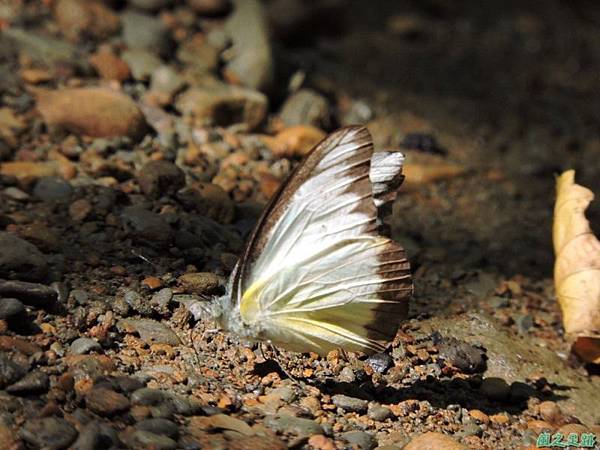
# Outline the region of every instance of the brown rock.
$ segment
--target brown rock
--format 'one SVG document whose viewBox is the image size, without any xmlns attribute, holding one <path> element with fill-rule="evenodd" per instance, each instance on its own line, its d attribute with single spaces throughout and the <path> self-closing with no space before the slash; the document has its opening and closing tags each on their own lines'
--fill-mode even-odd
<svg viewBox="0 0 600 450">
<path fill-rule="evenodd" d="M 141 138 L 147 130 L 147 126 L 144 116 L 135 103 L 127 96 L 121 93 L 101 88 L 68 88 L 60 90 L 52 91 L 39 89 L 37 97 L 37 105 L 46 123 L 63 127 L 75 133 L 96 137 L 104 137 L 127 136 L 136 140 Z"/>
<path fill-rule="evenodd" d="M 104 50 L 101 50 L 90 56 L 89 60 L 91 64 L 97 71 L 101 78 L 110 80 L 125 81 L 131 77 L 130 69 L 126 62 L 110 51 Z"/>
<path fill-rule="evenodd" d="M 83 36 L 90 36 L 99 39 L 105 38 L 113 34 L 119 30 L 120 24 L 119 17 L 111 10 L 104 5 L 103 2 L 92 0 L 57 0 L 53 11 L 60 28 L 67 38 L 73 41 L 77 41 Z"/>
<path fill-rule="evenodd" d="M 150 197 L 157 198 L 174 193 L 185 185 L 185 175 L 181 169 L 171 162 L 162 160 L 152 161 L 142 167 L 138 175 L 138 183 L 143 193 Z"/>
<path fill-rule="evenodd" d="M 89 215 L 92 211 L 93 208 L 91 203 L 85 199 L 78 199 L 71 204 L 69 208 L 69 214 L 71 218 L 75 221 L 80 222 L 85 220 Z"/>
<path fill-rule="evenodd" d="M 208 272 L 202 272 L 198 273 L 188 273 L 181 275 L 178 279 L 179 284 L 189 293 L 204 294 L 213 292 L 219 285 L 219 279 L 215 274 Z"/>
<path fill-rule="evenodd" d="M 309 438 L 308 443 L 310 447 L 319 450 L 335 450 L 335 446 L 332 440 L 323 435 L 319 434 L 318 435 L 314 435 Z"/>
<path fill-rule="evenodd" d="M 545 401 L 539 404 L 539 412 L 542 419 L 548 422 L 552 423 L 556 423 L 560 421 L 562 417 L 562 413 L 560 408 L 555 402 L 549 401 Z"/>
<path fill-rule="evenodd" d="M 475 419 L 478 423 L 488 424 L 490 420 L 490 417 L 486 414 L 480 410 L 475 409 L 468 412 L 471 418 Z"/>
<path fill-rule="evenodd" d="M 538 434 L 544 431 L 550 431 L 554 430 L 554 427 L 549 423 L 545 421 L 539 420 L 532 420 L 527 422 L 527 428 Z"/>
<path fill-rule="evenodd" d="M 285 129 L 278 133 L 272 141 L 267 142 L 274 154 L 280 157 L 284 156 L 293 157 L 303 157 L 317 144 L 325 138 L 326 134 L 321 130 L 313 126 L 307 125 L 297 125 Z"/>
<path fill-rule="evenodd" d="M 11 161 L 9 162 L 0 163 L 0 174 L 16 177 L 20 179 L 33 178 L 51 177 L 59 175 L 59 167 L 57 163 L 53 161 L 43 162 L 21 161 Z"/>
<path fill-rule="evenodd" d="M 192 118 L 198 126 L 213 125 L 224 126 L 241 123 L 247 124 L 248 128 L 254 129 L 265 119 L 268 108 L 268 100 L 265 95 L 257 91 L 237 86 L 232 86 L 221 83 L 214 83 L 208 87 L 190 89 L 181 95 L 176 104 L 177 109 L 183 114 Z"/>
<path fill-rule="evenodd" d="M 427 432 L 412 439 L 404 448 L 404 450 L 467 450 L 467 448 L 448 435 L 436 432 Z"/>
<path fill-rule="evenodd" d="M 20 338 L 14 337 L 4 336 L 0 336 L 0 350 L 6 352 L 16 350 L 29 356 L 41 351 L 40 347 L 26 340 Z"/>
<path fill-rule="evenodd" d="M 129 400 L 122 394 L 106 388 L 93 388 L 86 394 L 86 406 L 95 413 L 106 416 L 113 415 L 126 410 L 129 408 L 130 404 Z"/>
<path fill-rule="evenodd" d="M 510 422 L 510 418 L 507 414 L 503 413 L 499 413 L 491 416 L 490 417 L 491 422 L 499 425 L 503 425 L 508 423 Z"/>
<path fill-rule="evenodd" d="M 188 0 L 188 4 L 194 11 L 200 15 L 208 16 L 212 16 L 223 15 L 229 12 L 232 6 L 230 0 Z"/>
<path fill-rule="evenodd" d="M 589 433 L 590 431 L 588 428 L 583 425 L 574 423 L 570 423 L 572 424 L 568 424 L 561 426 L 558 430 L 558 432 L 562 433 L 564 436 L 568 436 L 570 433 L 574 433 L 580 435 L 584 433 Z"/>
<path fill-rule="evenodd" d="M 260 187 L 261 191 L 267 199 L 270 199 L 275 193 L 279 187 L 281 183 L 279 179 L 268 173 L 266 173 L 261 176 L 260 183 Z"/>
</svg>

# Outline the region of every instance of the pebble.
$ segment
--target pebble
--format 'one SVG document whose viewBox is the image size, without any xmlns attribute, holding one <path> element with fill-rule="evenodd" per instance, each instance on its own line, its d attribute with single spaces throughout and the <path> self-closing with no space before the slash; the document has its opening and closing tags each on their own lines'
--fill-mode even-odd
<svg viewBox="0 0 600 450">
<path fill-rule="evenodd" d="M 131 401 L 134 405 L 138 405 L 147 406 L 156 405 L 165 401 L 168 396 L 166 392 L 157 389 L 147 388 L 141 388 L 134 391 L 131 395 Z"/>
<path fill-rule="evenodd" d="M 348 443 L 353 446 L 357 446 L 360 450 L 371 450 L 376 447 L 377 443 L 373 435 L 367 432 L 361 431 L 349 431 L 341 434 L 341 438 Z"/>
<path fill-rule="evenodd" d="M 108 137 L 127 136 L 134 140 L 140 139 L 147 132 L 147 124 L 141 111 L 132 99 L 122 93 L 99 87 L 91 87 L 87 88 L 68 88 L 56 90 L 40 90 L 37 95 L 37 107 L 47 124 L 63 127 L 74 133 L 95 137 Z"/>
<path fill-rule="evenodd" d="M 38 179 L 34 187 L 33 192 L 34 197 L 42 201 L 50 203 L 64 203 L 69 202 L 73 193 L 73 189 L 70 183 L 58 177 L 43 177 Z"/>
<path fill-rule="evenodd" d="M 177 442 L 166 436 L 157 434 L 143 430 L 135 430 L 126 442 L 129 443 L 130 448 L 140 448 L 158 450 L 173 450 L 177 449 Z"/>
<path fill-rule="evenodd" d="M 146 431 L 161 435 L 167 436 L 173 439 L 177 439 L 179 432 L 178 427 L 175 423 L 170 420 L 159 418 L 153 418 L 151 419 L 146 419 L 141 421 L 136 424 L 136 428 Z"/>
<path fill-rule="evenodd" d="M 266 139 L 265 142 L 276 157 L 303 157 L 317 144 L 325 138 L 326 134 L 321 130 L 315 127 L 307 125 L 298 125 L 286 128 L 278 133 L 274 138 Z"/>
<path fill-rule="evenodd" d="M 85 399 L 87 407 L 92 411 L 100 415 L 109 416 L 125 411 L 129 409 L 130 403 L 129 399 L 124 395 L 109 389 L 100 387 L 93 387 L 86 395 Z"/>
<path fill-rule="evenodd" d="M 456 436 L 459 437 L 478 436 L 479 438 L 483 433 L 483 432 L 482 428 L 478 425 L 474 423 L 467 423 L 460 432 L 456 433 Z"/>
<path fill-rule="evenodd" d="M 61 63 L 75 65 L 80 57 L 79 53 L 75 46 L 61 39 L 53 38 L 46 34 L 42 35 L 17 27 L 11 27 L 3 30 L 3 37 L 11 45 L 20 52 L 24 53 L 35 62 L 51 67 Z"/>
<path fill-rule="evenodd" d="M 0 248 L 3 250 L 0 253 L 0 278 L 17 279 L 31 281 L 40 281 L 44 279 L 48 272 L 48 265 L 45 256 L 32 244 L 8 232 L 0 232 Z M 2 292 L 2 288 L 0 288 L 0 295 L 9 295 L 6 291 Z M 14 294 L 10 296 L 20 297 Z"/>
<path fill-rule="evenodd" d="M 188 0 L 188 5 L 198 14 L 202 16 L 219 16 L 227 14 L 231 10 L 232 4 L 231 0 Z"/>
<path fill-rule="evenodd" d="M 318 450 L 335 450 L 336 448 L 334 442 L 329 438 L 321 434 L 311 436 L 308 440 L 309 447 Z"/>
<path fill-rule="evenodd" d="M 96 69 L 101 78 L 108 80 L 114 80 L 122 82 L 129 79 L 131 76 L 131 70 L 127 63 L 121 58 L 109 50 L 100 50 L 90 56 L 89 61 L 92 66 Z"/>
<path fill-rule="evenodd" d="M 481 372 L 485 370 L 486 364 L 486 358 L 485 351 L 480 348 L 454 338 L 444 337 L 442 342 L 438 346 L 438 353 L 440 358 L 444 359 L 447 363 L 463 372 L 468 374 Z"/>
<path fill-rule="evenodd" d="M 235 214 L 235 206 L 233 201 L 224 189 L 216 184 L 207 182 L 197 182 L 179 192 L 177 198 L 187 209 L 194 209 L 197 213 L 210 218 L 218 222 L 227 224 L 233 221 Z"/>
<path fill-rule="evenodd" d="M 173 296 L 173 291 L 169 288 L 162 288 L 152 296 L 151 303 L 158 306 L 160 308 L 166 308 L 172 300 Z"/>
<path fill-rule="evenodd" d="M 13 186 L 7 188 L 2 191 L 2 194 L 8 198 L 18 201 L 26 201 L 29 199 L 29 195 L 25 192 L 15 187 L 11 187 Z"/>
<path fill-rule="evenodd" d="M 208 294 L 213 292 L 219 287 L 219 279 L 215 274 L 208 272 L 200 272 L 198 273 L 188 273 L 181 275 L 178 279 L 179 284 L 187 293 L 194 294 Z"/>
<path fill-rule="evenodd" d="M 161 55 L 168 56 L 171 45 L 168 29 L 165 23 L 157 17 L 140 12 L 131 10 L 128 10 L 121 14 L 122 30 L 122 36 L 129 50 L 137 48 L 157 52 Z"/>
<path fill-rule="evenodd" d="M 84 337 L 80 337 L 72 342 L 70 345 L 69 352 L 70 354 L 81 355 L 89 353 L 93 351 L 101 351 L 102 349 L 101 345 L 95 340 L 90 338 Z"/>
<path fill-rule="evenodd" d="M 178 346 L 182 344 L 176 334 L 169 328 L 165 325 L 152 319 L 121 319 L 117 324 L 118 329 L 123 329 L 127 332 L 137 332 L 140 336 L 141 339 L 149 345 L 158 344 L 165 344 L 173 346 Z"/>
<path fill-rule="evenodd" d="M 139 206 L 131 206 L 123 209 L 121 215 L 122 223 L 135 239 L 151 245 L 162 247 L 167 245 L 172 240 L 172 230 L 170 225 L 165 219 L 165 217 L 145 209 Z"/>
<path fill-rule="evenodd" d="M 303 125 L 310 125 L 319 128 L 329 128 L 331 121 L 331 113 L 327 99 L 312 89 L 304 88 L 292 94 L 284 103 L 279 114 L 280 118 L 286 126 Z"/>
<path fill-rule="evenodd" d="M 45 417 L 47 418 L 31 419 L 24 423 L 18 433 L 20 438 L 36 448 L 40 448 L 52 450 L 58 450 L 65 449 L 77 439 L 78 432 L 69 422 L 64 419 L 56 417 Z"/>
<path fill-rule="evenodd" d="M 264 417 L 264 425 L 276 432 L 285 433 L 292 433 L 301 436 L 309 436 L 315 434 L 323 434 L 323 430 L 321 426 L 312 420 L 303 418 L 296 417 L 289 415 L 276 415 Z"/>
<path fill-rule="evenodd" d="M 27 373 L 22 379 L 6 388 L 6 392 L 7 392 L 13 395 L 21 395 L 38 394 L 46 392 L 49 387 L 49 378 L 44 372 L 38 371 Z"/>
<path fill-rule="evenodd" d="M 361 414 L 366 412 L 368 405 L 368 401 L 340 394 L 332 396 L 332 401 L 334 405 L 348 412 L 356 412 Z"/>
<path fill-rule="evenodd" d="M 19 300 L 12 298 L 0 298 L 0 320 L 7 320 L 14 317 L 22 316 L 26 311 L 24 305 Z"/>
<path fill-rule="evenodd" d="M 545 421 L 539 420 L 531 420 L 527 422 L 527 428 L 538 434 L 544 431 L 550 431 L 554 430 L 555 427 L 549 423 Z"/>
<path fill-rule="evenodd" d="M 142 10 L 147 11 L 153 12 L 167 7 L 172 4 L 172 0 L 129 0 L 129 4 L 134 7 Z"/>
<path fill-rule="evenodd" d="M 185 84 L 184 80 L 180 77 L 173 67 L 166 65 L 161 65 L 152 72 L 150 84 L 150 90 L 152 91 L 159 92 L 166 95 L 169 99 L 183 88 Z"/>
<path fill-rule="evenodd" d="M 539 413 L 543 420 L 545 420 L 551 423 L 556 423 L 560 421 L 562 417 L 562 412 L 559 406 L 555 402 L 549 401 L 545 401 L 540 403 L 538 407 L 539 409 Z"/>
<path fill-rule="evenodd" d="M 354 382 L 356 378 L 355 374 L 351 367 L 347 366 L 341 370 L 339 375 L 338 378 L 341 382 L 345 382 L 350 383 Z"/>
<path fill-rule="evenodd" d="M 200 126 L 214 125 L 221 126 L 227 126 L 237 124 L 246 124 L 250 130 L 254 129 L 265 120 L 268 110 L 268 100 L 265 95 L 257 91 L 237 86 L 228 85 L 221 83 L 216 83 L 211 86 L 190 88 L 178 97 L 176 104 L 176 109 L 185 116 L 193 119 L 195 125 Z"/>
<path fill-rule="evenodd" d="M 0 296 L 7 297 L 13 297 L 21 301 L 25 304 L 40 307 L 47 306 L 53 304 L 57 301 L 58 297 L 57 291 L 50 287 L 42 284 L 13 280 L 0 280 Z M 0 232 L 0 245 L 3 245 L 2 236 Z M 0 268 L 2 267 L 0 257 Z"/>
<path fill-rule="evenodd" d="M 86 424 L 80 432 L 78 437 L 73 446 L 73 450 L 97 450 L 113 448 L 119 448 L 121 444 L 117 433 L 109 424 L 97 421 L 93 421 Z"/>
<path fill-rule="evenodd" d="M 45 161 L 41 162 L 35 161 L 8 161 L 2 163 L 0 166 L 0 175 L 12 176 L 20 179 L 41 178 L 39 177 L 55 176 L 59 174 L 60 168 L 56 161 Z"/>
<path fill-rule="evenodd" d="M 92 204 L 86 199 L 78 199 L 73 202 L 69 207 L 69 214 L 72 220 L 77 222 L 81 222 L 85 220 L 90 214 L 93 210 Z"/>
<path fill-rule="evenodd" d="M 54 253 L 59 251 L 61 246 L 61 237 L 51 229 L 40 223 L 33 223 L 20 227 L 17 231 L 19 236 L 34 244 L 40 251 L 47 253 Z"/>
<path fill-rule="evenodd" d="M 104 39 L 117 32 L 120 25 L 119 17 L 101 1 L 91 0 L 79 1 L 81 0 L 58 0 L 55 5 L 53 11 L 55 17 L 62 32 L 69 40 L 76 41 L 80 40 L 84 36 L 91 36 L 97 39 Z"/>
<path fill-rule="evenodd" d="M 441 433 L 435 432 L 427 432 L 412 439 L 404 448 L 404 450 L 468 450 L 468 448 L 461 444 L 451 437 Z"/>
<path fill-rule="evenodd" d="M 370 419 L 377 421 L 384 421 L 389 418 L 393 415 L 390 409 L 386 407 L 382 406 L 378 404 L 369 404 L 368 412 L 367 414 Z"/>
<path fill-rule="evenodd" d="M 177 59 L 183 63 L 188 69 L 194 73 L 215 72 L 219 65 L 220 59 L 219 49 L 210 44 L 204 35 L 199 34 L 193 36 L 188 40 L 180 45 L 177 52 Z"/>
<path fill-rule="evenodd" d="M 121 56 L 123 60 L 128 66 L 134 79 L 141 81 L 148 81 L 152 75 L 162 64 L 161 59 L 149 50 L 134 48 L 123 52 Z"/>
<path fill-rule="evenodd" d="M 225 64 L 224 73 L 226 78 L 240 83 L 252 89 L 263 91 L 272 85 L 274 74 L 274 62 L 269 34 L 270 29 L 264 5 L 258 0 L 237 0 L 233 12 L 229 16 L 225 24 L 225 30 L 232 42 L 233 57 Z"/>
<path fill-rule="evenodd" d="M 162 160 L 152 161 L 144 165 L 139 171 L 137 179 L 141 190 L 146 196 L 157 199 L 164 196 L 173 194 L 185 186 L 185 175 L 181 169 L 171 162 Z"/>
<path fill-rule="evenodd" d="M 390 368 L 394 365 L 394 361 L 392 357 L 385 353 L 377 353 L 370 356 L 369 357 L 366 362 L 372 369 L 376 373 L 381 373 L 383 374 Z"/>
<path fill-rule="evenodd" d="M 511 394 L 511 390 L 509 386 L 504 379 L 494 377 L 484 378 L 481 384 L 479 389 L 481 393 L 491 400 L 496 401 L 505 401 L 509 400 Z"/>
<path fill-rule="evenodd" d="M 480 410 L 474 409 L 470 411 L 469 412 L 469 416 L 479 423 L 488 424 L 490 420 L 490 417 L 486 414 Z"/>
</svg>

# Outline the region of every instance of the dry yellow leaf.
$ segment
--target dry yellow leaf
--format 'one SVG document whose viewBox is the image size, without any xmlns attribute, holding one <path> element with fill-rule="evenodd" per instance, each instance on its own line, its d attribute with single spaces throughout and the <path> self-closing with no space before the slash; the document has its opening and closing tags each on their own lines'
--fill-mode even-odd
<svg viewBox="0 0 600 450">
<path fill-rule="evenodd" d="M 575 170 L 568 170 L 557 178 L 557 196 L 554 212 L 553 241 L 556 258 L 554 272 L 554 279 L 557 296 L 561 307 L 564 327 L 567 335 L 576 341 L 573 350 L 586 361 L 600 363 L 600 351 L 591 351 L 590 348 L 596 347 L 600 350 L 600 241 L 595 237 L 585 216 L 585 211 L 595 195 L 588 189 L 575 183 Z"/>
</svg>

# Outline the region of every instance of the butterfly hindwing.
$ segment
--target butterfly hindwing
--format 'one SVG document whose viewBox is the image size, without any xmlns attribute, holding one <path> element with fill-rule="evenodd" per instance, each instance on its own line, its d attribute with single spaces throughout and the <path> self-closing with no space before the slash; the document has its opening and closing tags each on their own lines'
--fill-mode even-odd
<svg viewBox="0 0 600 450">
<path fill-rule="evenodd" d="M 401 181 L 402 154 L 381 153 L 374 157 L 371 138 L 365 127 L 349 127 L 332 134 L 313 149 L 271 201 L 251 237 L 233 278 L 232 291 L 242 324 L 255 332 L 255 339 L 266 339 L 289 350 L 312 351 L 323 354 L 337 347 L 371 353 L 382 349 L 381 343 L 392 339 L 400 321 L 404 318 L 412 288 L 408 263 L 402 248 L 388 238 L 378 235 L 378 207 L 393 199 L 395 190 Z"/>
</svg>

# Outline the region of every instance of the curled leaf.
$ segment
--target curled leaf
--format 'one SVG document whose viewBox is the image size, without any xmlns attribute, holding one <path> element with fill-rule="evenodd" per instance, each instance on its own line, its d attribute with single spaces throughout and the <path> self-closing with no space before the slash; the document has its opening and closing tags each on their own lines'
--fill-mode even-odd
<svg viewBox="0 0 600 450">
<path fill-rule="evenodd" d="M 585 211 L 595 195 L 588 189 L 575 183 L 575 170 L 568 170 L 557 178 L 557 197 L 554 211 L 553 240 L 555 255 L 554 279 L 557 296 L 561 307 L 564 327 L 568 336 L 575 339 L 573 350 L 585 361 L 600 363 L 600 241 L 595 237 L 585 216 Z"/>
</svg>

